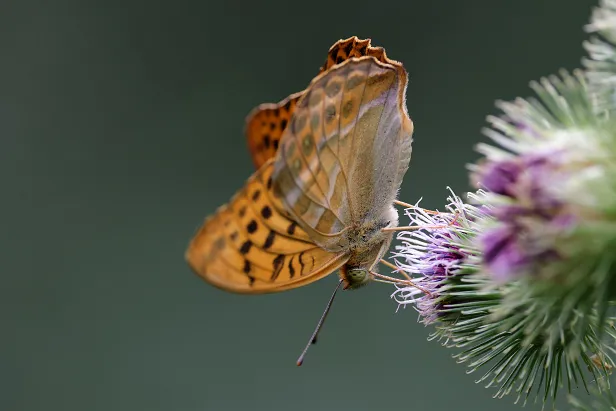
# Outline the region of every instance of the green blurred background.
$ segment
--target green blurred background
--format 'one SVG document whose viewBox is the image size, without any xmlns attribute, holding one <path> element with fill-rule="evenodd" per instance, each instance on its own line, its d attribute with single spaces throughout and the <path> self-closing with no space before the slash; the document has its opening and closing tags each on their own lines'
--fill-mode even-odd
<svg viewBox="0 0 616 411">
<path fill-rule="evenodd" d="M 481 374 L 468 375 L 438 343 L 425 341 L 430 329 L 418 324 L 413 309 L 397 312 L 389 286 L 380 284 L 340 294 L 320 339 L 300 369 L 294 365 L 336 282 L 335 275 L 304 288 L 276 295 L 238 296 L 213 289 L 191 273 L 183 260 L 184 248 L 197 226 L 240 187 L 253 170 L 242 132 L 244 117 L 257 103 L 277 101 L 309 84 L 334 41 L 354 35 L 370 38 L 393 58 L 402 61 L 410 73 L 408 108 L 415 125 L 413 158 L 400 197 L 412 203 L 423 196 L 425 207 L 442 207 L 448 184 L 461 193 L 468 189 L 465 164 L 478 158 L 473 149 L 495 100 L 529 95 L 528 82 L 563 68 L 578 68 L 582 53 L 583 29 L 595 0 L 519 0 L 334 2 L 91 1 L 3 2 L 0 13 L 0 161 L 3 217 L 1 309 L 0 410 L 403 410 L 514 410 L 513 399 L 491 400 L 493 392 L 473 383 Z"/>
</svg>

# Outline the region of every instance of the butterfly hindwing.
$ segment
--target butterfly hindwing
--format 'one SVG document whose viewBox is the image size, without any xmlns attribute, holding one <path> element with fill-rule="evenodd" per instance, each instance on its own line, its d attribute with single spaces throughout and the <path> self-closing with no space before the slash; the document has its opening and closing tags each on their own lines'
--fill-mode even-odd
<svg viewBox="0 0 616 411">
<path fill-rule="evenodd" d="M 365 56 L 371 56 L 384 63 L 392 63 L 393 61 L 386 56 L 385 50 L 381 47 L 371 47 L 371 39 L 360 40 L 357 36 L 353 36 L 347 39 L 341 39 L 332 46 L 328 52 L 328 56 L 323 66 L 321 67 L 320 72 L 326 71 L 335 65 L 343 62 L 353 57 L 359 58 Z"/>
<path fill-rule="evenodd" d="M 246 118 L 245 133 L 251 157 L 257 170 L 268 160 L 274 157 L 278 149 L 281 136 L 288 125 L 297 103 L 304 91 L 292 94 L 277 104 L 270 103 L 262 104 L 253 109 Z M 361 40 L 355 36 L 337 42 L 330 48 L 326 62 L 320 69 L 320 73 L 328 70 L 333 66 L 354 57 L 372 56 L 384 63 L 396 63 L 388 59 L 383 48 L 371 46 L 370 39 Z"/>
<path fill-rule="evenodd" d="M 273 180 L 287 210 L 318 245 L 333 252 L 344 251 L 348 244 L 345 233 L 349 228 L 358 226 L 369 220 L 379 220 L 395 199 L 410 158 L 412 123 L 405 108 L 406 70 L 398 63 L 383 63 L 373 57 L 352 58 L 332 67 L 315 78 L 298 102 L 290 122 L 282 137 L 276 157 Z"/>
<path fill-rule="evenodd" d="M 225 290 L 243 293 L 263 293 L 281 291 L 303 285 L 317 280 L 331 273 L 348 260 L 345 254 L 325 251 L 312 242 L 309 236 L 292 220 L 286 216 L 281 204 L 273 194 L 270 177 L 274 165 L 270 160 L 250 178 L 245 185 L 228 204 L 220 207 L 214 215 L 208 218 L 190 243 L 186 256 L 189 264 L 196 273 L 212 284 Z"/>
</svg>

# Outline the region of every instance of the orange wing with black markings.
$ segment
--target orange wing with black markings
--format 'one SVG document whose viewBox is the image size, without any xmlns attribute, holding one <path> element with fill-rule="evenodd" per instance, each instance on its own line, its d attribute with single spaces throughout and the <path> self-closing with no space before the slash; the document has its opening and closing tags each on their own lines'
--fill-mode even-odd
<svg viewBox="0 0 616 411">
<path fill-rule="evenodd" d="M 215 214 L 207 219 L 191 242 L 186 253 L 186 259 L 193 270 L 204 279 L 213 285 L 228 291 L 251 294 L 276 292 L 295 288 L 317 280 L 335 271 L 348 260 L 348 256 L 341 253 L 330 253 L 317 246 L 310 238 L 283 210 L 282 205 L 273 192 L 271 177 L 273 165 L 271 159 L 248 180 L 244 187 L 232 199 L 229 203 L 219 208 Z"/>
<path fill-rule="evenodd" d="M 351 58 L 358 58 L 366 56 L 370 56 L 385 64 L 393 64 L 397 62 L 388 58 L 385 51 L 382 47 L 375 47 L 371 46 L 371 39 L 360 40 L 357 36 L 353 36 L 347 39 L 340 40 L 333 45 L 328 52 L 328 56 L 325 63 L 320 69 L 320 73 L 328 70 L 336 64 L 340 64 Z"/>
<path fill-rule="evenodd" d="M 295 108 L 296 103 L 304 92 L 299 92 L 291 95 L 277 104 L 266 103 L 260 105 L 251 111 L 246 120 L 245 132 L 247 139 L 249 150 L 254 164 L 257 170 L 270 159 L 274 157 L 278 149 L 280 139 L 288 123 Z"/>
</svg>

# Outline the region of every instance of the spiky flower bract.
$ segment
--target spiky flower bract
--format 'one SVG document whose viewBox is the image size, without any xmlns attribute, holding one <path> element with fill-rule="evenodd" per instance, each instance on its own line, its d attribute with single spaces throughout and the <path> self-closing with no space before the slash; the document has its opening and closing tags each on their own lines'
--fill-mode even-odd
<svg viewBox="0 0 616 411">
<path fill-rule="evenodd" d="M 555 396 L 563 380 L 569 390 L 578 385 L 586 386 L 588 378 L 597 379 L 613 364 L 607 348 L 600 340 L 600 335 L 611 333 L 595 312 L 575 314 L 575 320 L 587 325 L 583 330 L 561 328 L 561 335 L 547 337 L 542 331 L 549 322 L 559 323 L 559 309 L 553 311 L 542 308 L 541 303 L 520 292 L 527 286 L 519 279 L 503 283 L 495 283 L 491 275 L 484 270 L 480 240 L 485 226 L 495 223 L 492 206 L 467 204 L 453 194 L 449 197 L 448 212 L 434 215 L 419 208 L 407 210 L 411 225 L 422 229 L 399 233 L 394 257 L 397 266 L 412 275 L 412 280 L 418 287 L 399 285 L 393 296 L 401 306 L 411 305 L 416 308 L 423 323 L 436 326 L 431 338 L 438 340 L 446 346 L 460 350 L 454 355 L 458 362 L 468 363 L 469 373 L 482 369 L 486 371 L 478 381 L 497 388 L 495 398 L 514 393 L 525 401 L 534 392 L 541 395 L 544 401 Z M 515 310 L 502 311 L 502 306 L 510 295 L 523 295 Z M 476 202 L 483 202 L 490 194 L 481 191 L 468 195 Z M 595 355 L 600 355 L 607 367 L 597 365 L 593 360 Z"/>
<path fill-rule="evenodd" d="M 587 353 L 603 352 L 599 342 L 610 302 L 614 298 L 616 267 L 616 129 L 611 129 L 611 123 L 596 115 L 589 90 L 581 72 L 573 76 L 562 72 L 561 78 L 553 77 L 532 85 L 539 98 L 498 104 L 505 114 L 500 118 L 488 117 L 493 127 L 484 131 L 501 147 L 482 145 L 477 147 L 486 157 L 472 168 L 472 177 L 477 185 L 490 191 L 480 199 L 482 204 L 490 208 L 492 218 L 485 221 L 476 242 L 482 256 L 482 270 L 499 283 L 515 282 L 511 287 L 503 286 L 503 299 L 492 311 L 497 318 L 520 318 L 508 325 L 523 330 L 525 343 L 541 341 L 541 349 L 553 356 L 555 346 L 569 359 L 579 358 Z"/>
<path fill-rule="evenodd" d="M 565 335 L 574 342 L 568 345 L 572 357 L 579 354 L 584 336 L 593 330 L 598 331 L 616 294 L 616 123 L 611 116 L 616 76 L 613 43 L 616 39 L 616 1 L 604 0 L 601 8 L 595 11 L 590 30 L 599 30 L 605 40 L 594 39 L 588 46 L 592 58 L 586 61 L 588 69 L 571 75 L 565 72 L 530 84 L 538 98 L 496 103 L 503 113 L 500 117 L 488 116 L 491 127 L 483 130 L 497 145 L 479 144 L 478 149 L 485 157 L 470 168 L 473 183 L 489 192 L 480 202 L 490 208 L 492 217 L 482 228 L 477 243 L 482 255 L 482 269 L 498 282 L 516 281 L 519 285 L 506 294 L 495 314 L 505 317 L 524 308 L 527 301 L 534 300 L 533 321 L 527 324 L 529 335 L 540 334 L 548 346 Z"/>
<path fill-rule="evenodd" d="M 437 327 L 432 337 L 461 350 L 455 357 L 474 371 L 482 367 L 486 372 L 479 380 L 498 387 L 497 396 L 513 393 L 526 400 L 534 389 L 545 400 L 555 396 L 562 384 L 569 391 L 590 381 L 603 383 L 614 366 L 612 358 L 616 338 L 611 311 L 616 298 L 616 0 L 602 0 L 586 30 L 598 34 L 585 44 L 589 53 L 584 70 L 547 77 L 531 84 L 536 97 L 496 103 L 502 114 L 488 117 L 490 126 L 483 131 L 495 143 L 476 146 L 484 157 L 470 167 L 472 182 L 479 191 L 470 195 L 471 205 L 454 195 L 449 198 L 448 212 L 435 215 L 417 208 L 411 209 L 407 215 L 419 230 L 402 233 L 397 238 L 402 241 L 394 255 L 398 266 L 412 274 L 417 287 L 399 285 L 393 297 L 403 306 L 411 304 L 419 311 L 421 321 Z"/>
<path fill-rule="evenodd" d="M 582 276 L 587 284 L 605 285 L 616 258 L 616 133 L 601 119 L 594 115 L 592 102 L 581 72 L 573 76 L 563 72 L 561 78 L 554 76 L 532 85 L 540 98 L 496 103 L 503 112 L 501 117 L 487 117 L 492 127 L 483 131 L 501 147 L 479 144 L 478 149 L 485 157 L 472 167 L 472 179 L 476 185 L 490 192 L 482 201 L 492 207 L 495 219 L 492 227 L 486 227 L 482 237 L 482 249 L 487 268 L 499 281 L 526 275 L 534 278 L 567 283 L 572 286 L 578 286 Z M 586 275 L 598 271 L 593 267 L 580 267 L 589 263 L 591 254 L 596 265 L 604 266 L 601 279 L 589 282 Z M 581 271 L 579 277 L 564 272 Z M 583 261 L 576 261 L 581 254 Z"/>
<path fill-rule="evenodd" d="M 609 388 L 609 382 L 604 379 L 599 380 L 597 385 L 590 388 L 590 399 L 588 395 L 584 397 L 577 395 L 569 395 L 569 401 L 573 408 L 573 410 L 580 411 L 616 411 L 616 398 Z"/>
<path fill-rule="evenodd" d="M 584 45 L 590 57 L 583 59 L 583 63 L 586 68 L 586 75 L 590 88 L 595 96 L 595 108 L 598 115 L 605 115 L 612 118 L 616 107 L 616 6 L 616 0 L 600 0 L 600 6 L 593 10 L 591 21 L 585 28 L 587 32 L 596 33 Z"/>
</svg>

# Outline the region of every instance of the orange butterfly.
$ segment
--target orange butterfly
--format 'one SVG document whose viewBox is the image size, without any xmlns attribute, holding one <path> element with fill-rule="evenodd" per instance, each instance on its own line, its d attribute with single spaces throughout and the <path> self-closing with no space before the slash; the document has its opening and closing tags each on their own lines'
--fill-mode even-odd
<svg viewBox="0 0 616 411">
<path fill-rule="evenodd" d="M 192 240 L 186 253 L 187 262 L 197 274 L 213 285 L 228 291 L 251 294 L 284 291 L 314 282 L 338 270 L 345 288 L 358 288 L 376 277 L 393 279 L 374 272 L 374 268 L 388 249 L 399 221 L 395 205 L 399 188 L 410 161 L 413 125 L 407 113 L 405 101 L 407 74 L 401 63 L 389 59 L 381 47 L 370 47 L 370 41 L 352 37 L 333 44 L 319 74 L 304 91 L 294 94 L 277 104 L 260 105 L 248 116 L 246 130 L 249 148 L 257 170 L 235 196 L 208 218 Z"/>
</svg>

